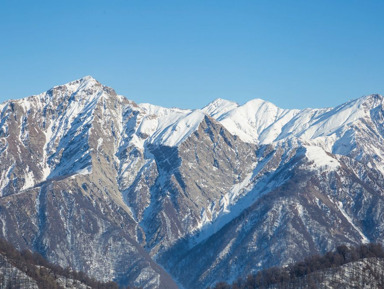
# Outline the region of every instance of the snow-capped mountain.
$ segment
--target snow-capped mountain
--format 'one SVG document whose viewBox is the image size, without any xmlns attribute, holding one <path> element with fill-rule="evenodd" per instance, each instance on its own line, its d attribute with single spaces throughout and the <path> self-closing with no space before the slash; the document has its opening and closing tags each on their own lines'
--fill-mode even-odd
<svg viewBox="0 0 384 289">
<path fill-rule="evenodd" d="M 320 109 L 286 110 L 258 98 L 243 105 L 221 99 L 216 100 L 200 110 L 186 110 L 134 103 L 90 77 L 80 79 L 25 99 L 8 101 L 0 105 L 0 234 L 20 248 L 32 248 L 62 266 L 72 266 L 104 281 L 114 279 L 123 285 L 127 284 L 149 288 L 204 288 L 220 280 L 230 281 L 261 268 L 288 263 L 314 253 L 327 251 L 342 243 L 353 244 L 382 240 L 384 229 L 382 220 L 384 204 L 383 96 L 371 95 L 332 108 Z"/>
</svg>

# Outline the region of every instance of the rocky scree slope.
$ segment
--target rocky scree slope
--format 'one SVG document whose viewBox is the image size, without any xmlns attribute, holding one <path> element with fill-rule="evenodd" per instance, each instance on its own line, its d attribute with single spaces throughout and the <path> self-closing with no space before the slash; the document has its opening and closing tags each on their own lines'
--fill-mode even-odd
<svg viewBox="0 0 384 289">
<path fill-rule="evenodd" d="M 44 93 L 19 100 L 11 100 L 0 105 L 0 234 L 20 249 L 29 248 L 42 254 L 52 262 L 86 272 L 102 281 L 115 280 L 122 285 L 132 285 L 147 288 L 204 288 L 220 280 L 229 281 L 268 266 L 283 265 L 311 254 L 325 252 L 340 244 L 357 244 L 382 240 L 383 230 L 383 96 L 371 95 L 329 109 L 283 110 L 268 102 L 256 99 L 242 105 L 219 99 L 200 110 L 169 109 L 147 104 L 137 104 L 117 94 L 91 77 L 85 77 L 79 80 L 55 87 Z"/>
</svg>

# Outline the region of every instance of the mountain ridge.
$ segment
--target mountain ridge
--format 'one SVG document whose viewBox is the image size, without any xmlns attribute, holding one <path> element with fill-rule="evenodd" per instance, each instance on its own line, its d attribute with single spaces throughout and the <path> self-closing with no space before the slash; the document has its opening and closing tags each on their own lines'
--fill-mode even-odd
<svg viewBox="0 0 384 289">
<path fill-rule="evenodd" d="M 129 100 L 132 104 L 144 109 L 151 115 L 168 115 L 173 112 L 187 115 L 193 112 L 199 111 L 217 120 L 233 133 L 231 130 L 232 125 L 225 122 L 229 118 L 227 113 L 235 114 L 239 114 L 236 110 L 240 109 L 242 114 L 249 114 L 253 117 L 258 114 L 264 114 L 259 110 L 263 108 L 267 111 L 263 113 L 267 115 L 275 110 L 280 111 L 280 114 L 291 113 L 290 120 L 297 115 L 313 111 L 313 114 L 318 114 L 318 112 L 324 112 L 328 113 L 342 109 L 342 106 L 347 106 L 354 103 L 357 109 L 360 106 L 366 106 L 370 103 L 377 105 L 383 101 L 383 97 L 378 94 L 372 94 L 349 101 L 339 106 L 335 107 L 315 109 L 308 108 L 304 109 L 283 109 L 278 107 L 270 102 L 257 98 L 248 101 L 241 105 L 231 101 L 219 98 L 211 102 L 201 109 L 190 109 L 168 108 L 156 105 L 142 103 L 141 105 Z M 102 88 L 106 90 L 110 90 L 112 95 L 121 99 L 123 96 L 119 95 L 111 88 L 103 85 L 91 76 L 85 76 L 81 78 L 63 85 L 59 85 L 55 86 L 44 93 L 16 100 L 8 100 L 0 105 L 4 106 L 9 102 L 16 102 L 21 104 L 30 101 L 34 98 L 42 97 L 45 93 L 49 96 L 51 91 L 56 90 L 61 90 L 64 86 L 68 91 L 70 96 L 75 95 L 79 95 L 81 91 L 96 87 Z M 269 125 L 256 125 L 254 120 L 245 119 L 244 123 L 253 123 L 256 130 L 265 130 Z M 264 138 L 261 143 L 269 143 L 277 141 L 287 136 L 281 136 L 276 139 Z M 248 141 L 254 143 L 261 142 L 257 138 L 250 141 L 250 137 L 245 137 L 244 141 Z M 274 121 L 268 121 L 269 124 L 273 124 L 279 121 L 281 117 L 277 117 Z M 219 116 L 216 110 L 222 110 Z M 83 97 L 88 94 L 81 94 Z M 288 121 L 283 125 L 288 125 Z M 302 133 L 298 132 L 295 136 Z M 322 114 L 321 117 L 327 117 Z M 317 116 L 317 121 L 320 121 Z M 169 146 L 174 146 L 174 143 Z"/>
<path fill-rule="evenodd" d="M 281 109 L 269 102 L 255 99 L 241 105 L 220 98 L 201 109 L 191 110 L 161 107 L 149 104 L 136 104 L 88 76 L 64 85 L 56 86 L 44 93 L 19 100 L 10 100 L 0 105 L 0 235 L 17 245 L 19 249 L 32 249 L 62 266 L 71 266 L 103 281 L 116 280 L 121 284 L 149 288 L 178 288 L 173 279 L 186 288 L 204 288 L 219 280 L 227 281 L 258 269 L 287 264 L 298 258 L 332 249 L 340 243 L 354 245 L 370 241 L 378 241 L 384 233 L 381 221 L 384 204 L 384 129 L 383 97 L 378 95 L 366 96 L 332 108 L 295 110 Z M 254 268 L 248 265 L 253 262 L 259 265 Z"/>
</svg>

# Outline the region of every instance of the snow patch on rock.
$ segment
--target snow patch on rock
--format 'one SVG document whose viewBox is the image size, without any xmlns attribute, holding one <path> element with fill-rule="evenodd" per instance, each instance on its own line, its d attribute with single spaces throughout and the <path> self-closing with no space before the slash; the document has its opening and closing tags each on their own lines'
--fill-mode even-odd
<svg viewBox="0 0 384 289">
<path fill-rule="evenodd" d="M 306 151 L 305 154 L 309 161 L 313 162 L 313 166 L 317 168 L 324 169 L 334 170 L 338 168 L 340 164 L 336 159 L 332 157 L 320 147 L 316 146 L 305 146 Z"/>
</svg>

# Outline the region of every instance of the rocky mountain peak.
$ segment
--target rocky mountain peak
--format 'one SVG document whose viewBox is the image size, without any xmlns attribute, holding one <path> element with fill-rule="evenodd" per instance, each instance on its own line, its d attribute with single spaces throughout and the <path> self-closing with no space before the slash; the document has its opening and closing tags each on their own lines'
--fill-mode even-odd
<svg viewBox="0 0 384 289">
<path fill-rule="evenodd" d="M 236 102 L 229 101 L 221 98 L 219 98 L 210 103 L 202 109 L 205 113 L 215 118 L 219 118 L 223 115 L 230 111 L 239 106 Z"/>
<path fill-rule="evenodd" d="M 59 102 L 74 101 L 83 103 L 86 102 L 91 102 L 101 97 L 101 96 L 109 98 L 110 97 L 116 97 L 117 95 L 113 88 L 103 85 L 91 76 L 86 76 L 79 79 L 67 83 L 62 85 L 55 86 L 47 91 L 46 93 L 39 95 L 44 101 L 48 101 L 47 97 L 48 98 L 55 102 Z"/>
<path fill-rule="evenodd" d="M 67 83 L 62 85 L 56 86 L 55 87 L 65 86 L 69 88 L 69 87 L 74 88 L 77 90 L 79 90 L 96 86 L 98 87 L 103 86 L 101 83 L 91 76 L 85 76 L 83 77 L 78 79 Z"/>
<path fill-rule="evenodd" d="M 363 105 L 369 109 L 372 109 L 377 107 L 378 106 L 383 104 L 383 96 L 379 94 L 372 94 L 370 95 L 364 96 L 358 99 L 357 101 L 358 101 Z"/>
</svg>

